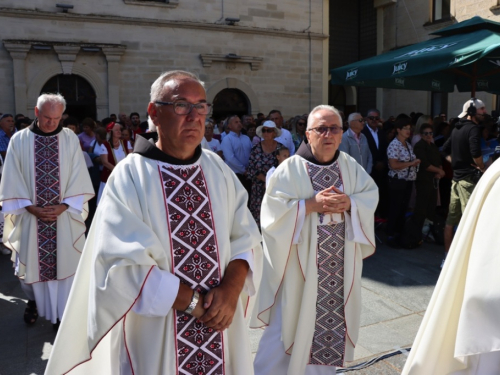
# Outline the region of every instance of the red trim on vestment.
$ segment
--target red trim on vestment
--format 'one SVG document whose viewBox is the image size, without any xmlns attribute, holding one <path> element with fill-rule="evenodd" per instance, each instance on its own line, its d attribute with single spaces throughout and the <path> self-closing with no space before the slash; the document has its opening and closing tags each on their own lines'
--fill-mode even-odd
<svg viewBox="0 0 500 375">
<path fill-rule="evenodd" d="M 123 329 L 124 343 L 127 355 L 129 362 L 130 368 L 132 372 L 132 375 L 134 375 L 135 374 L 131 358 L 130 354 L 126 340 L 126 331 L 125 327 L 126 321 L 126 315 L 123 319 L 123 325 L 122 323 Z"/>
<path fill-rule="evenodd" d="M 294 230 L 294 231 L 289 249 L 289 252 L 285 266 L 285 269 L 281 278 L 281 280 L 277 290 L 275 294 L 273 303 L 267 308 L 262 311 L 257 315 L 257 319 L 261 321 L 264 324 L 261 326 L 253 326 L 249 328 L 261 328 L 270 324 L 268 323 L 267 323 L 260 318 L 261 315 L 265 312 L 270 309 L 275 305 L 276 301 L 277 295 L 280 289 L 284 279 L 284 274 L 285 274 L 289 259 L 290 259 L 291 252 L 291 248 L 293 244 L 293 237 L 295 233 L 295 229 Z M 299 206 L 297 203 L 297 212 L 296 217 L 295 228 L 296 228 L 297 221 L 298 219 Z M 299 260 L 299 266 L 300 264 L 300 258 Z"/>
<path fill-rule="evenodd" d="M 115 327 L 117 323 L 119 323 L 121 319 L 125 317 L 132 308 L 140 296 L 142 292 L 144 286 L 154 266 L 153 264 L 148 272 L 141 287 L 137 296 L 134 300 L 134 301 L 124 314 L 113 324 L 110 328 L 98 341 L 94 347 L 90 352 L 90 358 L 87 359 L 77 364 L 70 369 L 66 372 L 63 375 L 67 374 L 80 365 L 91 360 L 92 358 L 92 354 L 95 349 L 106 335 Z"/>
</svg>

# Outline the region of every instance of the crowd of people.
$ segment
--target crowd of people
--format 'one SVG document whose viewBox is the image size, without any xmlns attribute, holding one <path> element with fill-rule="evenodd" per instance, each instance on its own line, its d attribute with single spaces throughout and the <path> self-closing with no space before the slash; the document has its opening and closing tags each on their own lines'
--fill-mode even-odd
<svg viewBox="0 0 500 375">
<path fill-rule="evenodd" d="M 227 368 L 233 374 L 247 374 L 250 367 L 259 375 L 282 372 L 294 368 L 301 374 L 326 374 L 352 360 L 359 329 L 362 261 L 375 251 L 375 227 L 385 222 L 388 246 L 414 248 L 423 242 L 425 220 L 433 227 L 434 238 L 448 249 L 471 193 L 493 158 L 497 142 L 496 122 L 487 115 L 484 102 L 473 98 L 465 103 L 461 115 L 448 121 L 444 113 L 433 118 L 421 113 L 402 114 L 383 120 L 378 109 L 347 115 L 328 105 L 319 105 L 309 113 L 285 119 L 276 108 L 267 113 L 212 119 L 202 83 L 192 73 L 175 71 L 162 74 L 152 85 L 147 120 L 142 122 L 138 113 L 114 115 L 99 121 L 89 118 L 80 121 L 64 114 L 66 102 L 60 94 L 43 94 L 38 98 L 33 122 L 21 115 L 0 114 L 0 152 L 4 176 L 0 183 L 0 201 L 6 217 L 3 254 L 12 253 L 15 271 L 28 298 L 24 319 L 31 326 L 42 315 L 59 331 L 46 373 L 65 373 L 79 366 L 89 374 L 100 368 L 117 368 L 119 373 L 170 373 L 180 366 L 185 373 L 200 374 Z M 251 327 L 267 327 L 254 362 L 248 352 L 245 314 L 252 312 Z M 153 348 L 170 348 L 167 354 Z"/>
<path fill-rule="evenodd" d="M 432 240 L 449 248 L 450 228 L 443 229 L 449 206 L 454 171 L 447 157 L 452 151 L 444 146 L 461 117 L 447 119 L 445 112 L 433 117 L 420 113 L 401 114 L 383 119 L 379 110 L 370 108 L 365 116 L 356 112 L 348 114 L 347 120 L 340 111 L 343 121 L 343 134 L 339 149 L 354 158 L 371 176 L 379 187 L 380 200 L 376 215 L 377 226 L 385 225 L 388 246 L 415 248 L 426 239 Z M 260 209 L 266 186 L 266 174 L 280 163 L 277 156 L 281 152 L 292 156 L 304 140 L 307 124 L 307 114 L 297 115 L 285 120 L 279 110 L 271 110 L 266 117 L 262 112 L 256 115 L 230 116 L 220 119 L 207 118 L 202 146 L 218 154 L 234 172 L 249 194 L 249 207 L 255 220 L 260 228 Z M 144 134 L 155 129 L 151 122 L 141 120 L 139 113 L 135 112 L 128 115 L 122 113 L 117 117 L 114 113 L 98 122 L 90 117 L 80 121 L 64 113 L 59 124 L 77 134 L 97 195 L 90 203 L 90 213 L 87 223 L 89 227 L 108 178 L 115 165 L 131 153 L 138 134 Z M 493 153 L 498 143 L 498 132 L 496 120 L 486 115 L 478 123 L 479 139 L 473 150 L 474 155 L 481 155 L 485 163 L 491 163 Z M 33 121 L 23 115 L 2 114 L 0 118 L 0 163 L 5 157 L 9 139 L 16 132 L 30 125 Z M 8 253 L 7 249 L 1 248 L 2 253 Z M 458 222 L 455 217 L 453 226 Z"/>
</svg>

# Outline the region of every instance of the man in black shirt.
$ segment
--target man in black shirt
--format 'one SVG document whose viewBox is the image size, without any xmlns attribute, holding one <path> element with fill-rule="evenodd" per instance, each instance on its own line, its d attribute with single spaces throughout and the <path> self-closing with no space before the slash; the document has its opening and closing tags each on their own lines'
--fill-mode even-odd
<svg viewBox="0 0 500 375">
<path fill-rule="evenodd" d="M 478 99 L 472 98 L 465 103 L 463 107 L 463 112 L 459 115 L 460 119 L 448 140 L 443 144 L 443 155 L 451 162 L 453 171 L 453 177 L 449 210 L 444 233 L 445 247 L 445 258 L 450 247 L 453 237 L 453 227 L 458 224 L 467 203 L 478 180 L 479 172 L 484 172 L 485 168 L 481 153 L 480 138 L 480 131 L 478 124 L 482 121 L 486 111 L 484 103 Z"/>
</svg>

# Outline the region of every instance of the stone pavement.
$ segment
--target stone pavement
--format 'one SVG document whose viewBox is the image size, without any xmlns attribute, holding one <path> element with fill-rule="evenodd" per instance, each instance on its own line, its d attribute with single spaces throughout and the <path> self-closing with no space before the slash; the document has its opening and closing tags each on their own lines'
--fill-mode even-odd
<svg viewBox="0 0 500 375">
<path fill-rule="evenodd" d="M 376 254 L 365 261 L 363 272 L 362 291 L 363 306 L 359 341 L 355 353 L 355 362 L 347 364 L 352 365 L 404 348 L 410 347 L 416 334 L 439 274 L 439 268 L 443 254 L 443 248 L 432 244 L 426 244 L 417 250 L 401 250 L 389 248 L 383 245 L 378 246 Z M 12 270 L 9 256 L 0 255 L 0 375 L 43 374 L 55 336 L 51 323 L 40 318 L 34 326 L 28 327 L 24 324 L 23 315 L 26 299 Z M 367 375 L 391 375 L 400 374 L 405 362 L 407 352 L 377 362 L 366 369 L 345 372 L 346 374 Z M 252 348 L 255 353 L 262 330 L 251 330 Z"/>
</svg>

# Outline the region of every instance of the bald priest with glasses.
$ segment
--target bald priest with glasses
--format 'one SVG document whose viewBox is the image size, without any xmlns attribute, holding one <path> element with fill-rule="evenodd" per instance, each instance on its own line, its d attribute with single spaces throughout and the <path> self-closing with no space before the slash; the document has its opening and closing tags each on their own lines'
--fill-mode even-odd
<svg viewBox="0 0 500 375">
<path fill-rule="evenodd" d="M 372 178 L 351 156 L 338 150 L 342 137 L 342 121 L 338 111 L 333 106 L 320 105 L 312 110 L 308 118 L 306 138 L 294 156 L 281 163 L 270 179 L 263 200 L 261 212 L 261 224 L 265 254 L 263 278 L 251 322 L 251 327 L 266 327 L 254 363 L 255 375 L 281 374 L 296 375 L 312 375 L 335 374 L 336 368 L 353 359 L 354 348 L 358 338 L 361 308 L 361 275 L 363 259 L 374 253 L 374 212 L 378 202 L 378 189 Z"/>
<path fill-rule="evenodd" d="M 258 289 L 262 272 L 261 235 L 247 206 L 247 193 L 235 175 L 217 154 L 199 147 L 204 135 L 205 119 L 210 110 L 203 84 L 195 75 L 182 71 L 171 71 L 161 75 L 152 85 L 148 114 L 158 130 L 158 141 L 154 143 L 142 137 L 137 137 L 134 152 L 116 167 L 108 180 L 85 247 L 65 314 L 45 374 L 181 374 L 185 375 L 216 374 L 251 375 L 253 366 L 247 327 L 247 311 L 251 311 L 251 297 Z"/>
</svg>

